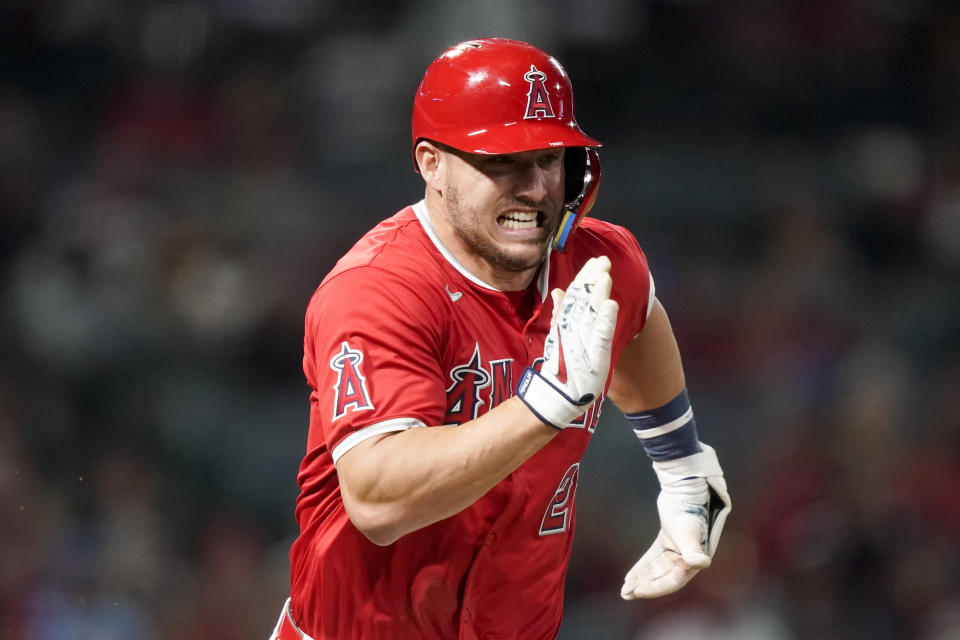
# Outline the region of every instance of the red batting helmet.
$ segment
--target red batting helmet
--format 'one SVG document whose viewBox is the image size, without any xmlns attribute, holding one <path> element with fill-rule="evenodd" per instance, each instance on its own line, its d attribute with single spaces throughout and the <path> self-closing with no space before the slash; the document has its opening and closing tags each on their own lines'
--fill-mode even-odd
<svg viewBox="0 0 960 640">
<path fill-rule="evenodd" d="M 490 38 L 463 42 L 447 50 L 428 67 L 415 97 L 412 122 L 413 148 L 424 138 L 473 154 L 501 154 L 557 147 L 568 147 L 566 155 L 566 214 L 554 240 L 554 247 L 562 251 L 570 235 L 593 204 L 600 177 L 599 157 L 595 149 L 602 144 L 585 134 L 575 120 L 572 87 L 566 72 L 556 59 L 530 44 L 502 38 Z"/>
</svg>

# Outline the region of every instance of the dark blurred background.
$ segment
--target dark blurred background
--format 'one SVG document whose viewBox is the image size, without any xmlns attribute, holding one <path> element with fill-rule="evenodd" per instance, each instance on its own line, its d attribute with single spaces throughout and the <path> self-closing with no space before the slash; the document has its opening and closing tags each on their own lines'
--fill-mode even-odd
<svg viewBox="0 0 960 640">
<path fill-rule="evenodd" d="M 702 439 L 718 448 L 736 505 L 713 566 L 677 595 L 650 602 L 620 602 L 621 578 L 657 533 L 655 477 L 627 425 L 609 406 L 582 467 L 577 533 L 562 640 L 960 638 L 960 122 L 960 12 L 955 2 L 876 0 L 616 0 L 450 1 L 216 0 L 4 0 L 0 13 L 0 638 L 20 639 L 265 639 L 286 595 L 297 465 L 305 446 L 308 392 L 300 370 L 303 312 L 313 289 L 335 261 L 370 225 L 423 196 L 408 153 L 412 95 L 427 64 L 446 47 L 465 38 L 498 35 L 528 40 L 559 57 L 574 80 L 580 124 L 603 143 L 604 180 L 594 215 L 628 226 L 644 247 L 683 352 Z"/>
</svg>

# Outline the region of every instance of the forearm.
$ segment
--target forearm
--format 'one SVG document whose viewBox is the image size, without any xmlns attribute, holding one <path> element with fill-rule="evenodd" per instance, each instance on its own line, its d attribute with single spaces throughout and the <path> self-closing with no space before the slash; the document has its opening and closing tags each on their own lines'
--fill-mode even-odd
<svg viewBox="0 0 960 640">
<path fill-rule="evenodd" d="M 680 353 L 667 316 L 660 302 L 656 302 L 643 330 L 623 351 L 613 377 L 608 395 L 624 413 L 651 459 L 661 488 L 657 503 L 661 524 L 661 531 L 654 543 L 626 575 L 621 594 L 625 599 L 656 597 L 670 593 L 682 587 L 701 569 L 708 567 L 731 507 L 722 470 L 713 449 L 699 441 L 691 405 L 686 392 Z"/>
<path fill-rule="evenodd" d="M 543 423 L 518 398 L 510 398 L 479 418 L 460 425 L 409 429 L 364 441 L 343 455 L 336 465 L 345 507 L 353 523 L 376 544 L 390 544 L 401 536 L 453 515 L 472 504 L 559 433 L 557 429 Z"/>
</svg>

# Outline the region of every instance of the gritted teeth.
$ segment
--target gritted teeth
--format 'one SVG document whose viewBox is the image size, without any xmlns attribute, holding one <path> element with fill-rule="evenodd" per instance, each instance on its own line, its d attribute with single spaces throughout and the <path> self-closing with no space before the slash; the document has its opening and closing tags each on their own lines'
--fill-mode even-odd
<svg viewBox="0 0 960 640">
<path fill-rule="evenodd" d="M 537 228 L 541 223 L 541 214 L 536 211 L 510 211 L 498 217 L 498 223 L 508 228 L 522 229 L 523 228 Z"/>
<path fill-rule="evenodd" d="M 511 211 L 502 215 L 501 218 L 510 220 L 510 219 L 522 222 L 536 221 L 537 217 L 537 211 Z"/>
</svg>

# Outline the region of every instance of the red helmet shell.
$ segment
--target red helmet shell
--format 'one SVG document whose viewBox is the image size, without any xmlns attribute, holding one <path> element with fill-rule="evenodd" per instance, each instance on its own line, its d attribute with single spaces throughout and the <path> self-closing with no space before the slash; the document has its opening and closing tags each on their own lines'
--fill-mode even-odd
<svg viewBox="0 0 960 640">
<path fill-rule="evenodd" d="M 412 122 L 413 146 L 421 139 L 429 139 L 469 153 L 482 154 L 501 154 L 556 147 L 600 147 L 600 143 L 583 132 L 575 121 L 572 87 L 566 72 L 555 58 L 527 43 L 500 38 L 466 41 L 447 50 L 428 67 L 415 97 Z"/>
</svg>

